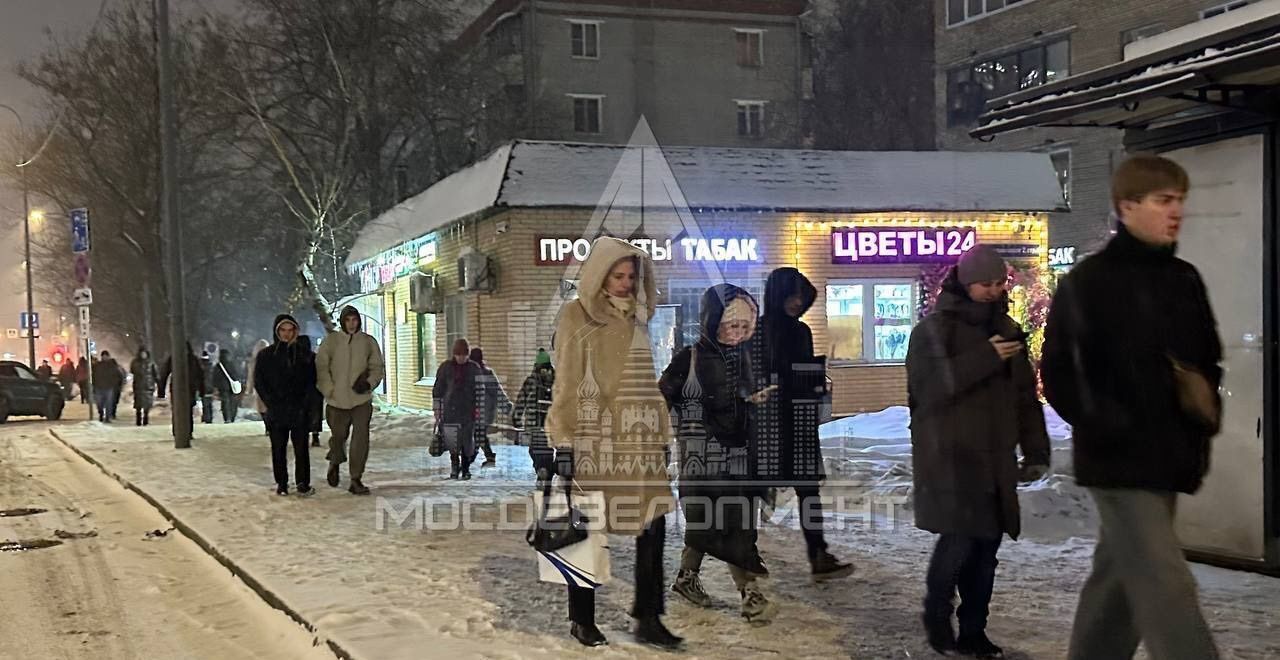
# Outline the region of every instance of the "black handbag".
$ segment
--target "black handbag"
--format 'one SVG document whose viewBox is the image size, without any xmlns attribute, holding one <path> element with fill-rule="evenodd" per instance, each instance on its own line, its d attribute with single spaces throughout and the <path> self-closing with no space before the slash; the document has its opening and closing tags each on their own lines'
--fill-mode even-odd
<svg viewBox="0 0 1280 660">
<path fill-rule="evenodd" d="M 526 540 L 531 547 L 540 552 L 553 552 L 586 540 L 588 536 L 588 517 L 579 510 L 574 508 L 570 499 L 571 483 L 566 486 L 565 494 L 568 511 L 567 515 L 548 518 L 549 503 L 552 489 L 551 478 L 543 479 L 543 500 L 539 517 L 527 531 Z"/>
<path fill-rule="evenodd" d="M 442 436 L 442 430 L 441 425 L 437 424 L 428 448 L 429 455 L 433 457 L 438 457 L 443 455 L 445 451 L 444 439 Z"/>
</svg>

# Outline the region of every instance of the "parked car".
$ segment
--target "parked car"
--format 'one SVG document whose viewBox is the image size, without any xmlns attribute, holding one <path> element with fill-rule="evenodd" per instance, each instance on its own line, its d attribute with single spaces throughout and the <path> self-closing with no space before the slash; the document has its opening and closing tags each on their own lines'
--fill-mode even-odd
<svg viewBox="0 0 1280 660">
<path fill-rule="evenodd" d="M 57 420 L 61 417 L 65 403 L 61 389 L 56 382 L 40 380 L 28 366 L 22 363 L 13 361 L 0 361 L 0 424 L 4 423 L 10 415 L 19 416 L 42 416 L 50 420 Z"/>
</svg>

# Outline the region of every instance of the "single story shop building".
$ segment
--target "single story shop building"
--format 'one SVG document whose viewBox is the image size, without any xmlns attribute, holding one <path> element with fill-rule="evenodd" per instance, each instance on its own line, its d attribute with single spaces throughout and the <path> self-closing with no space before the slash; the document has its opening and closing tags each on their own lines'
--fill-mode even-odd
<svg viewBox="0 0 1280 660">
<path fill-rule="evenodd" d="M 512 397 L 532 367 L 537 349 L 550 348 L 560 306 L 576 297 L 576 274 L 597 235 L 629 238 L 654 257 L 661 306 L 650 328 L 659 370 L 678 349 L 697 338 L 699 297 L 707 287 L 726 280 L 761 296 L 768 273 L 781 266 L 797 266 L 817 286 L 818 298 L 804 318 L 813 330 L 816 352 L 829 356 L 837 416 L 906 403 L 905 353 L 909 334 L 946 268 L 977 243 L 993 244 L 1036 284 L 1048 280 L 1047 214 L 1065 205 L 1049 155 L 1028 153 L 858 152 L 671 147 L 515 141 L 372 220 L 359 237 L 347 262 L 365 294 L 357 302 L 384 343 L 390 366 L 386 394 L 392 404 L 429 409 L 434 374 L 458 336 L 481 348 Z"/>
</svg>

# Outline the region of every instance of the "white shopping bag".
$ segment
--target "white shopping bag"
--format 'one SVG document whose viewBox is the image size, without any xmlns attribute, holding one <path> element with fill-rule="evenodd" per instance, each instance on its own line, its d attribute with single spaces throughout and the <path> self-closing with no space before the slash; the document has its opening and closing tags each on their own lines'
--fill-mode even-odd
<svg viewBox="0 0 1280 660">
<path fill-rule="evenodd" d="M 587 588 L 595 588 L 610 582 L 611 574 L 609 548 L 605 522 L 607 509 L 603 493 L 599 491 L 588 491 L 574 490 L 572 497 L 573 506 L 587 516 L 589 523 L 589 532 L 586 540 L 552 552 L 536 551 L 540 581 Z M 552 491 L 548 514 L 549 518 L 567 515 L 565 492 L 559 488 Z M 541 512 L 543 493 L 539 491 L 534 493 L 534 516 Z"/>
</svg>

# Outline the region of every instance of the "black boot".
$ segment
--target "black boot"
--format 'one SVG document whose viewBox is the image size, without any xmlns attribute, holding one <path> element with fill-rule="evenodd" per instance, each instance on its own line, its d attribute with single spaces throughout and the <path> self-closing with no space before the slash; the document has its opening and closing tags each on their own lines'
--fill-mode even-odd
<svg viewBox="0 0 1280 660">
<path fill-rule="evenodd" d="M 591 647 L 595 647 L 609 644 L 607 639 L 595 624 L 585 624 L 573 623 L 571 626 L 571 635 L 584 646 Z"/>
<path fill-rule="evenodd" d="M 811 574 L 813 581 L 820 582 L 847 577 L 853 574 L 854 568 L 852 564 L 841 562 L 828 552 L 822 551 L 811 560 Z"/>
<path fill-rule="evenodd" d="M 951 622 L 951 616 L 949 611 L 941 610 L 932 610 L 927 608 L 922 617 L 929 645 L 935 652 L 945 655 L 954 653 L 957 647 L 955 632 Z"/>
<path fill-rule="evenodd" d="M 455 453 L 450 455 L 451 461 L 451 470 L 449 479 L 453 480 L 459 478 L 461 467 L 461 462 L 459 456 Z"/>
<path fill-rule="evenodd" d="M 986 659 L 1003 658 L 1003 650 L 990 641 L 986 636 L 984 631 L 977 631 L 973 632 L 965 631 L 960 636 L 955 646 L 959 653 L 963 655 Z"/>
<path fill-rule="evenodd" d="M 149 426 L 149 411 L 144 410 L 142 414 L 142 426 Z"/>
<path fill-rule="evenodd" d="M 666 649 L 677 649 L 683 642 L 683 638 L 676 636 L 667 629 L 658 616 L 652 616 L 641 619 L 637 619 L 634 632 L 636 639 L 642 643 L 648 644 Z"/>
<path fill-rule="evenodd" d="M 136 411 L 136 426 L 143 426 L 143 415 L 142 411 Z"/>
<path fill-rule="evenodd" d="M 339 486 L 340 482 L 340 464 L 336 463 L 330 462 L 326 478 L 328 485 L 335 488 Z"/>
<path fill-rule="evenodd" d="M 312 439 L 311 446 L 314 447 L 319 447 L 321 446 L 319 434 L 317 433 L 312 435 Z"/>
</svg>

